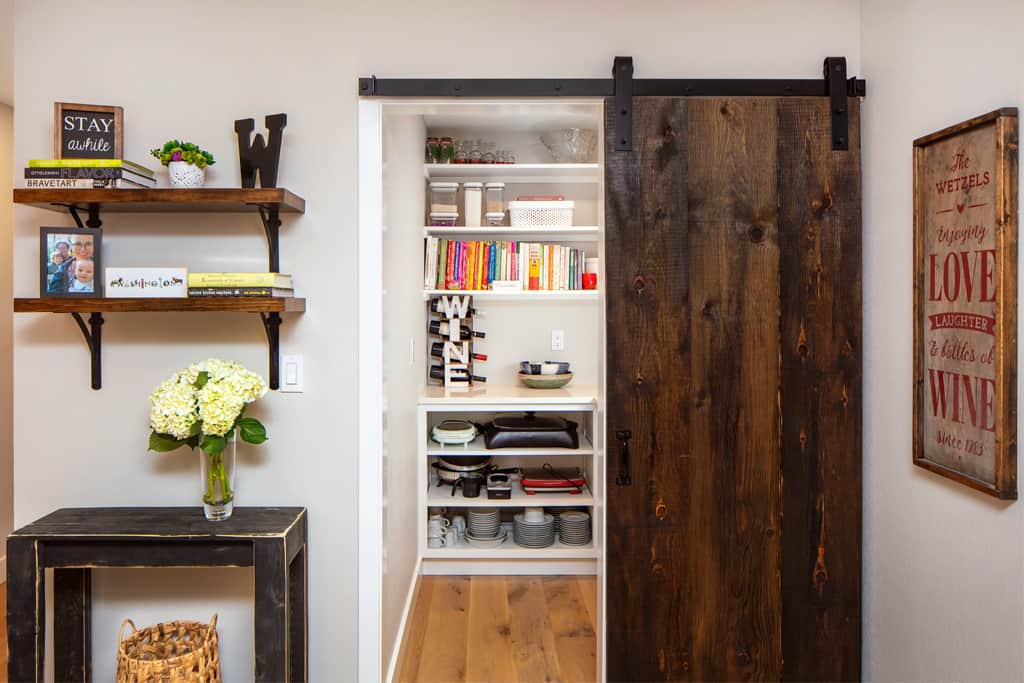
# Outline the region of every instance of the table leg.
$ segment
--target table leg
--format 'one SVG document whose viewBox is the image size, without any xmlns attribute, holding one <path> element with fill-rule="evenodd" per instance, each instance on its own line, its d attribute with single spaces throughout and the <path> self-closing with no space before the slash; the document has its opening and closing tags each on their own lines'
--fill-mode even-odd
<svg viewBox="0 0 1024 683">
<path fill-rule="evenodd" d="M 45 649 L 45 593 L 44 572 L 41 567 L 38 543 L 33 539 L 9 537 L 7 543 L 7 605 L 8 681 L 42 681 Z"/>
<path fill-rule="evenodd" d="M 291 682 L 308 681 L 307 660 L 308 647 L 307 636 L 308 621 L 307 612 L 307 569 L 306 550 L 307 546 L 303 545 L 291 562 L 288 569 L 289 601 L 289 632 L 290 643 L 289 662 Z"/>
<path fill-rule="evenodd" d="M 260 538 L 253 540 L 255 585 L 254 615 L 255 619 L 254 642 L 255 656 L 254 673 L 256 682 L 277 683 L 290 680 L 288 663 L 289 639 L 288 603 L 289 599 L 285 538 Z"/>
<path fill-rule="evenodd" d="M 54 568 L 54 654 L 55 680 L 79 683 L 84 683 L 91 680 L 91 568 Z"/>
</svg>

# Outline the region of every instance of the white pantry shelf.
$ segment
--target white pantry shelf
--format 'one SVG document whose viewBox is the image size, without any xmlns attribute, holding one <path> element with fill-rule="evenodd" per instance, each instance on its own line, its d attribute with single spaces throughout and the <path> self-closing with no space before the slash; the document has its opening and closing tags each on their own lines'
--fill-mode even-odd
<svg viewBox="0 0 1024 683">
<path fill-rule="evenodd" d="M 538 226 L 528 227 L 494 226 L 468 227 L 464 226 L 425 226 L 423 233 L 425 237 L 455 235 L 472 239 L 476 237 L 507 238 L 511 241 L 597 242 L 600 238 L 601 230 L 600 226 Z"/>
<path fill-rule="evenodd" d="M 550 547 L 538 549 L 524 548 L 515 544 L 511 538 L 507 538 L 504 543 L 496 548 L 476 548 L 467 544 L 459 544 L 451 547 L 427 548 L 422 555 L 426 559 L 486 559 L 490 558 L 499 559 L 553 559 L 598 558 L 598 552 L 592 543 L 582 546 L 574 546 L 564 545 L 557 541 Z"/>
<path fill-rule="evenodd" d="M 467 508 L 472 507 L 515 508 L 534 507 L 593 507 L 594 499 L 589 487 L 584 486 L 583 491 L 578 494 L 564 493 L 541 493 L 529 495 L 524 491 L 516 480 L 512 485 L 511 498 L 507 500 L 489 499 L 483 490 L 478 498 L 465 498 L 459 490 L 453 497 L 451 487 L 447 485 L 438 486 L 432 485 L 428 491 L 427 500 L 427 507 Z"/>
<path fill-rule="evenodd" d="M 426 452 L 427 456 L 492 456 L 496 457 L 507 456 L 539 456 L 543 457 L 552 456 L 588 456 L 593 454 L 593 446 L 584 434 L 579 435 L 579 449 L 563 448 L 509 448 L 489 449 L 485 448 L 483 436 L 479 436 L 465 447 L 458 445 L 452 445 L 442 446 L 432 441 L 427 441 Z"/>
<path fill-rule="evenodd" d="M 596 401 L 597 391 L 593 386 L 571 384 L 560 389 L 532 389 L 521 385 L 509 386 L 489 386 L 477 384 L 467 389 L 448 389 L 441 385 L 431 384 L 422 388 L 419 401 L 420 405 L 431 406 L 475 408 L 484 405 L 532 406 L 538 409 L 566 409 L 571 406 L 578 410 L 591 410 Z"/>
<path fill-rule="evenodd" d="M 503 181 L 507 183 L 598 183 L 601 178 L 601 166 L 597 163 L 572 164 L 568 163 L 545 163 L 543 164 L 424 164 L 424 175 L 429 180 L 464 181 L 471 180 L 488 180 Z"/>
<path fill-rule="evenodd" d="M 516 290 L 510 291 L 496 290 L 452 290 L 424 289 L 423 298 L 427 300 L 441 296 L 469 296 L 491 302 L 518 301 L 600 301 L 600 290 Z"/>
</svg>

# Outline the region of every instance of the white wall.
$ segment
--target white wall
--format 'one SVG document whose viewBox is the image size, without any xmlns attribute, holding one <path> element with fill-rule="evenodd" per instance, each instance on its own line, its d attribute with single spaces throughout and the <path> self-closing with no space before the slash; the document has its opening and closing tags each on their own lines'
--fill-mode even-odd
<svg viewBox="0 0 1024 683">
<path fill-rule="evenodd" d="M 11 274 L 13 262 L 10 245 L 12 240 L 13 206 L 10 200 L 12 184 L 13 152 L 13 109 L 0 100 L 0 538 L 5 538 L 13 529 L 13 482 L 12 417 L 13 413 L 12 396 L 12 278 Z M 5 565 L 0 563 L 0 581 L 6 581 Z M 0 548 L 0 556 L 5 556 L 5 550 Z M 0 13 L 0 26 L 5 18 Z M 4 66 L 0 60 L 0 70 Z"/>
<path fill-rule="evenodd" d="M 443 0 L 435 2 L 298 0 L 285 4 L 268 0 L 70 3 L 59 0 L 16 0 L 15 56 L 16 160 L 49 155 L 53 101 L 111 103 L 125 106 L 127 155 L 143 162 L 146 150 L 173 136 L 185 136 L 211 149 L 218 157 L 211 184 L 237 185 L 233 118 L 288 112 L 280 181 L 309 200 L 306 216 L 287 220 L 282 231 L 282 270 L 293 272 L 309 303 L 306 315 L 286 317 L 282 351 L 306 357 L 306 394 L 268 396 L 255 411 L 267 422 L 272 440 L 259 449 L 247 448 L 239 484 L 239 504 L 304 504 L 310 508 L 310 672 L 313 680 L 352 680 L 355 671 L 356 537 L 355 439 L 356 333 L 352 308 L 356 281 L 356 80 L 358 76 L 609 77 L 614 55 L 632 54 L 638 77 L 705 76 L 819 76 L 825 55 L 846 55 L 852 72 L 860 71 L 860 8 L 855 0 L 758 2 L 754 0 L 624 3 L 590 1 L 495 3 Z M 24 524 L 56 507 L 72 505 L 197 505 L 195 456 L 145 454 L 148 392 L 170 371 L 209 354 L 231 356 L 262 372 L 267 359 L 262 330 L 254 316 L 110 314 L 104 330 L 104 390 L 89 390 L 85 347 L 73 322 L 60 316 L 19 315 L 15 328 L 15 523 Z M 213 583 L 197 573 L 195 584 L 135 572 L 99 573 L 93 638 L 95 679 L 112 679 L 111 644 L 122 616 L 150 623 L 186 611 L 198 618 L 219 611 L 226 680 L 251 679 L 251 575 L 241 572 Z M 255 217 L 158 217 L 122 215 L 107 221 L 105 253 L 109 264 L 186 264 L 194 269 L 262 268 L 265 251 Z M 19 207 L 15 217 L 15 294 L 36 296 L 37 227 L 70 224 L 66 216 Z M 109 68 L 88 71 L 68 67 L 66 54 L 40 45 L 80 45 L 83 38 L 115 45 L 125 57 Z M 205 586 L 199 600 L 192 595 L 193 584 Z"/>
<path fill-rule="evenodd" d="M 1024 56 L 1019 35 L 1024 27 L 1024 6 L 1017 0 L 981 0 L 967 4 L 953 0 L 920 0 L 895 3 L 884 0 L 864 0 L 862 62 L 869 89 L 863 112 L 865 382 L 864 673 L 867 679 L 937 681 L 1021 680 L 1024 676 L 1021 641 L 1024 630 L 1022 534 L 1024 530 L 1024 503 L 1000 502 L 912 466 L 912 141 L 917 137 L 999 107 L 1020 106 L 1023 81 L 1018 68 Z"/>
<path fill-rule="evenodd" d="M 13 0 L 0 0 L 0 103 L 13 105 L 13 77 L 14 73 L 12 40 L 13 36 Z"/>
<path fill-rule="evenodd" d="M 383 419 L 383 485 L 382 630 L 381 673 L 386 673 L 397 647 L 401 618 L 417 568 L 418 540 L 422 526 L 418 502 L 419 452 L 417 414 L 418 399 L 426 369 L 426 333 L 424 327 L 424 301 L 412 295 L 423 287 L 422 227 L 425 201 L 423 186 L 423 145 L 426 129 L 421 116 L 385 116 L 383 132 L 383 223 L 385 230 L 382 236 L 384 297 L 383 316 L 383 399 L 386 406 Z"/>
</svg>

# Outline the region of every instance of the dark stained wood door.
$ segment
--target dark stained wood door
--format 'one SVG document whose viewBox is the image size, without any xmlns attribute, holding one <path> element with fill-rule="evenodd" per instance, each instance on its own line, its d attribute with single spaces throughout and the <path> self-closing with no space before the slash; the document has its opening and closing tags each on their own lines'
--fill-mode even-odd
<svg viewBox="0 0 1024 683">
<path fill-rule="evenodd" d="M 861 298 L 859 102 L 850 99 L 850 151 L 832 151 L 828 98 L 634 98 L 632 152 L 614 151 L 615 101 L 606 102 L 607 448 L 606 653 L 608 680 L 852 680 L 860 677 L 861 393 Z M 631 484 L 623 485 L 620 459 L 625 430 Z"/>
</svg>

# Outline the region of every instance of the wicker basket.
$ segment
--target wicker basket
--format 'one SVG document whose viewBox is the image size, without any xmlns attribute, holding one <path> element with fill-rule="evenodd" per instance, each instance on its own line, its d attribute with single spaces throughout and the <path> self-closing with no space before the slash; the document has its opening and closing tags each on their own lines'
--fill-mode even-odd
<svg viewBox="0 0 1024 683">
<path fill-rule="evenodd" d="M 564 227 L 573 225 L 574 201 L 509 201 L 510 225 L 514 227 Z"/>
<path fill-rule="evenodd" d="M 215 613 L 209 624 L 197 622 L 176 621 L 164 623 L 138 630 L 133 622 L 127 619 L 122 623 L 118 638 L 117 672 L 116 683 L 220 683 L 221 679 L 218 640 L 216 628 L 217 617 Z M 124 638 L 125 627 L 131 625 L 132 633 Z"/>
</svg>

